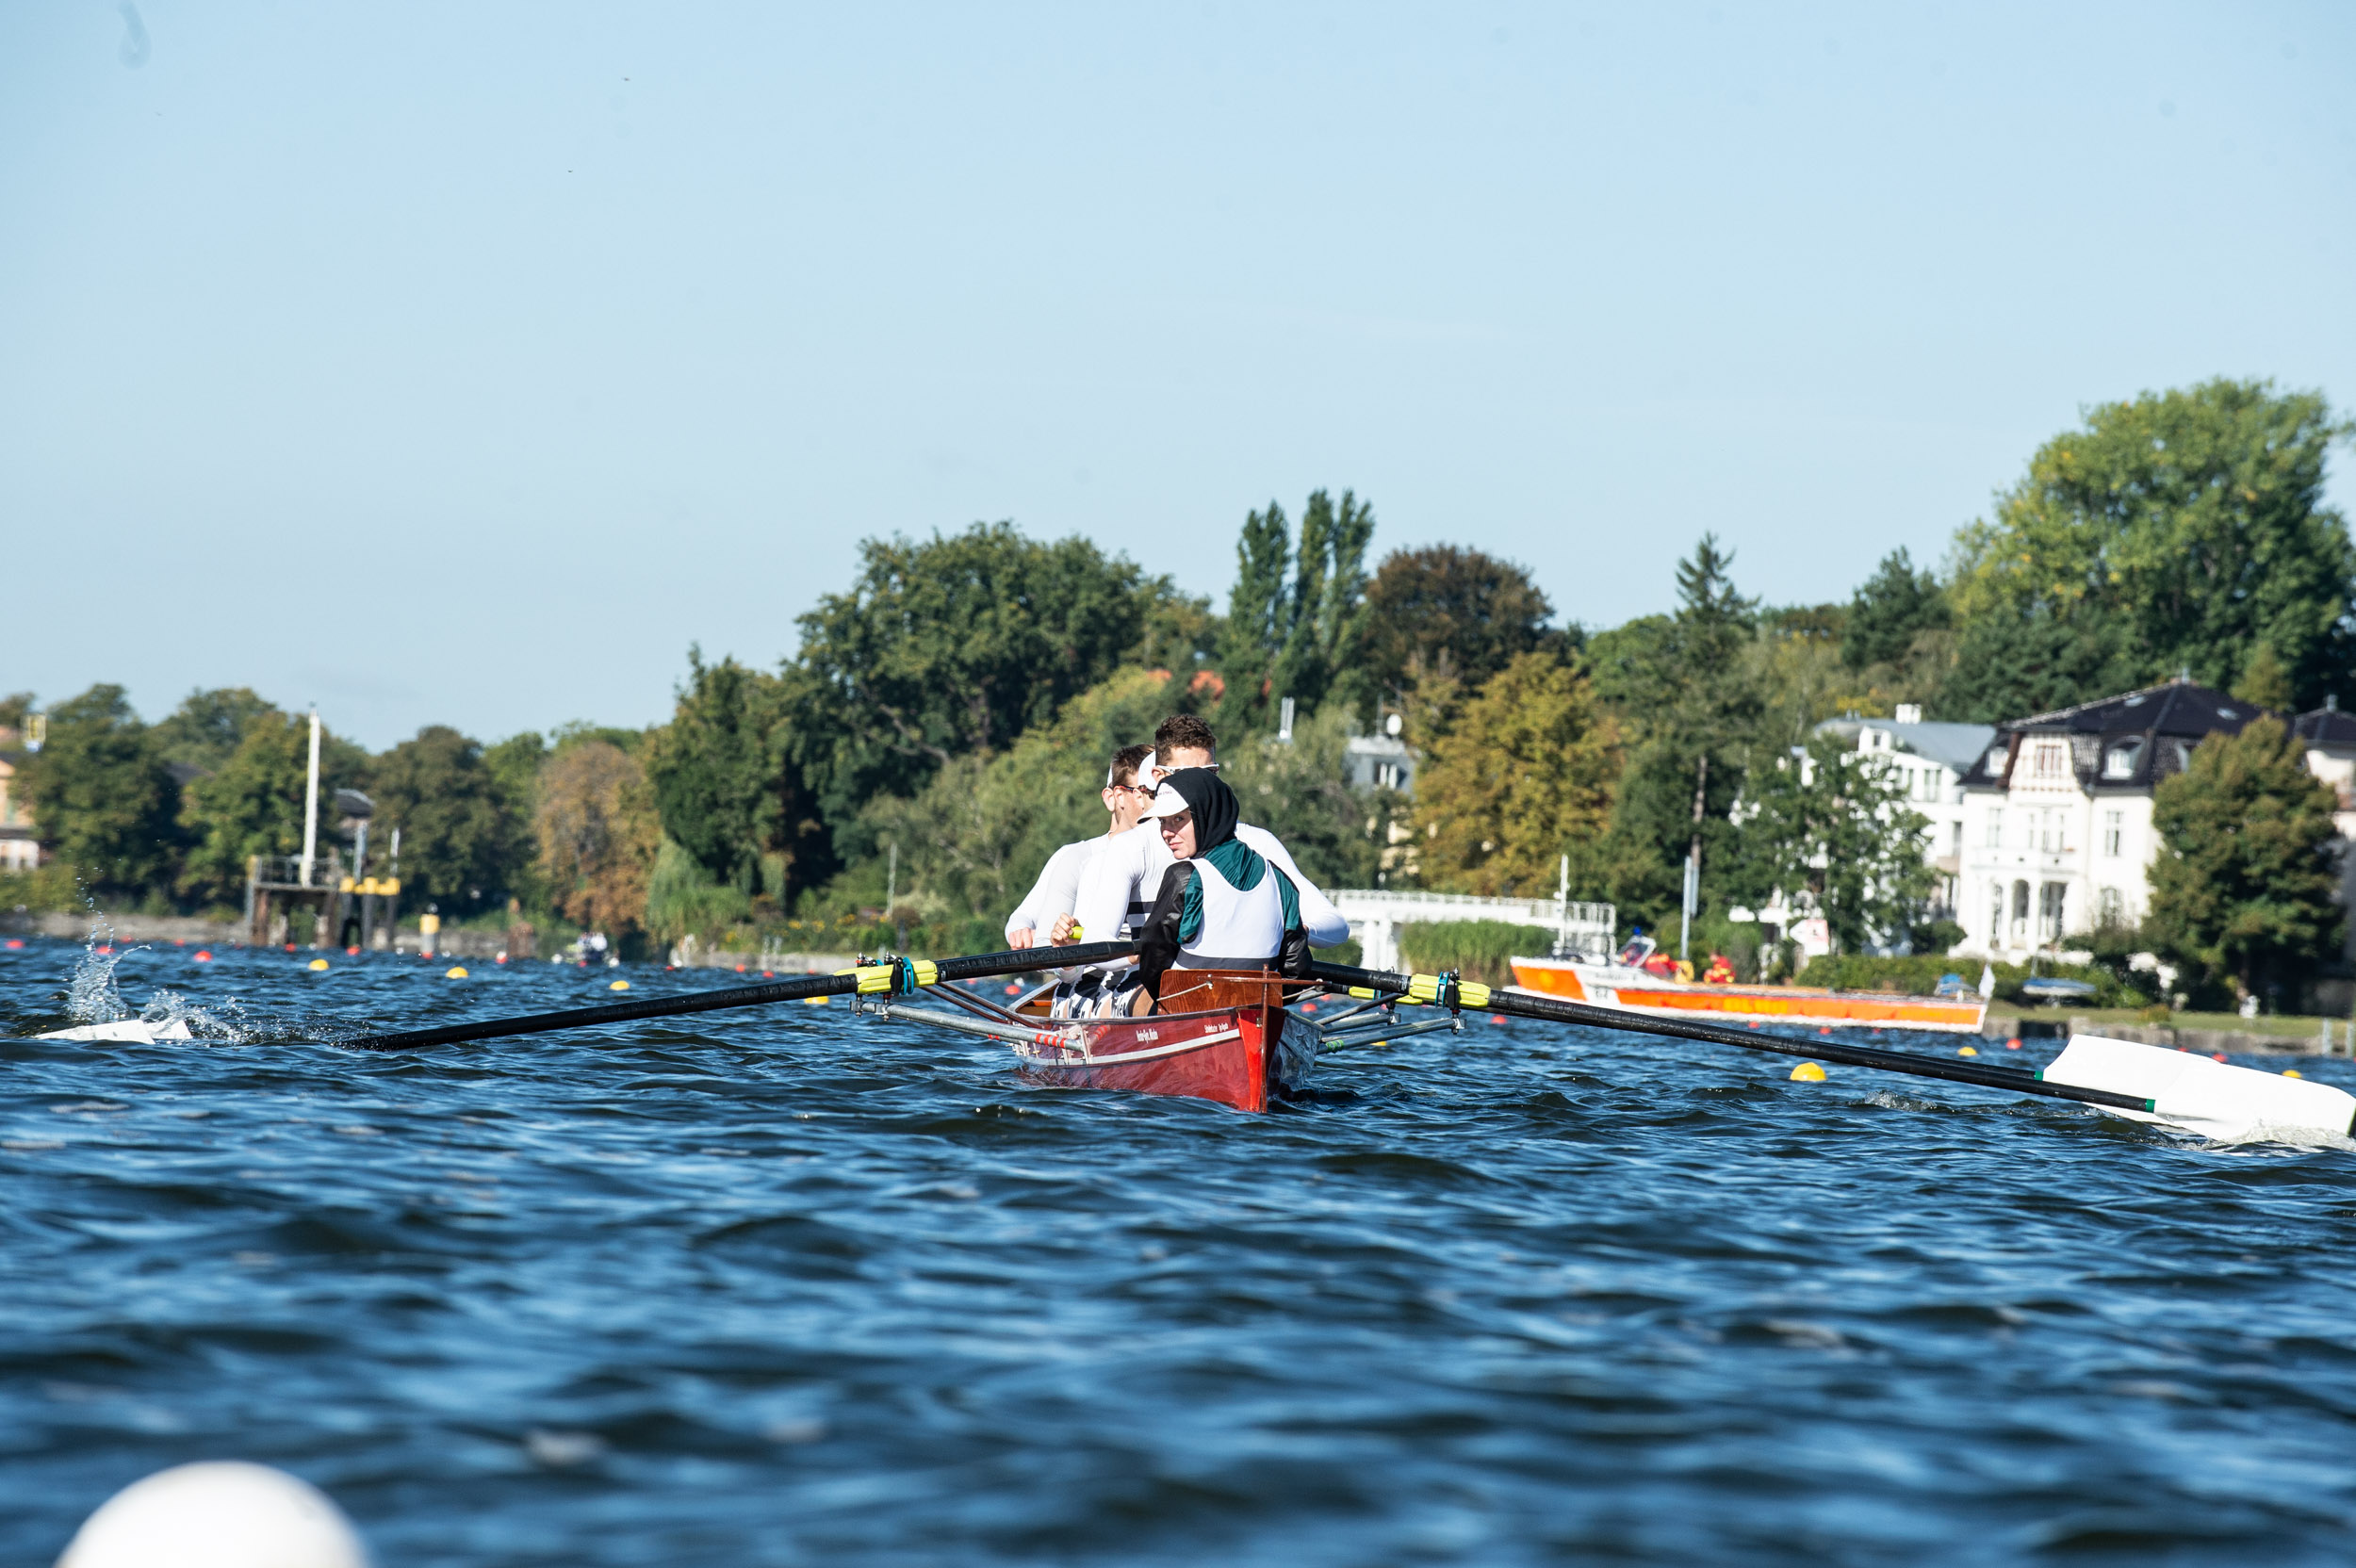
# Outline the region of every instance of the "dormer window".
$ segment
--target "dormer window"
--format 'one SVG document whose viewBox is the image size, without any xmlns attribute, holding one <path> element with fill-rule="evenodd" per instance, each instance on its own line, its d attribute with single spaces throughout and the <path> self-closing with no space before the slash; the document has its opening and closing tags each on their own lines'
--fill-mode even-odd
<svg viewBox="0 0 2356 1568">
<path fill-rule="evenodd" d="M 2008 753 L 2008 748 L 2001 744 L 1989 750 L 1985 759 L 1985 769 L 1990 776 L 2001 776 L 2005 768 Z"/>
<path fill-rule="evenodd" d="M 2102 774 L 2106 779 L 2127 779 L 2135 776 L 2144 743 L 2139 740 L 2131 740 L 2112 745 L 2105 754 Z"/>
<path fill-rule="evenodd" d="M 2036 743 L 2033 752 L 2033 777 L 2041 780 L 2058 780 L 2064 776 L 2066 749 L 2062 743 L 2042 741 Z"/>
</svg>

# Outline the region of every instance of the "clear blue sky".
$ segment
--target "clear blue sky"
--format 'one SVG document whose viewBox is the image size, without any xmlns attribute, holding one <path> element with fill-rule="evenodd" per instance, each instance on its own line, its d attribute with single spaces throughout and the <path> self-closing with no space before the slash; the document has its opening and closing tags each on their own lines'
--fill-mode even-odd
<svg viewBox="0 0 2356 1568">
<path fill-rule="evenodd" d="M 317 5 L 28 0 L 0 9 L 0 686 L 57 698 L 109 678 L 155 718 L 195 685 L 249 684 L 379 748 L 437 720 L 489 737 L 579 717 L 635 725 L 663 717 L 689 643 L 768 663 L 794 648 L 794 615 L 847 579 L 859 537 L 1008 517 L 1039 536 L 1081 531 L 1222 602 L 1244 511 L 1325 484 L 1372 498 L 1381 547 L 1455 540 L 1526 562 L 1566 618 L 1605 626 L 1671 602 L 1673 561 L 1706 529 L 1732 543 L 1743 586 L 1779 602 L 1842 597 L 1895 545 L 1928 559 L 2086 405 L 2217 374 L 2261 375 L 2356 406 L 2356 7 L 2317 4 L 1876 7 L 1256 6 Z"/>
</svg>

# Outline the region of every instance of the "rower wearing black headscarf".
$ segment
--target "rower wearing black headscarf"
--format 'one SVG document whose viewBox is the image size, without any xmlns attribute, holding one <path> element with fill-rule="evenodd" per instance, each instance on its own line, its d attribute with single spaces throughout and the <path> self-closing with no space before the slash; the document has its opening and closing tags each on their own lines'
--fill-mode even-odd
<svg viewBox="0 0 2356 1568">
<path fill-rule="evenodd" d="M 1166 871 L 1156 901 L 1139 932 L 1139 968 L 1147 988 L 1158 997 L 1162 976 L 1170 969 L 1275 970 L 1306 978 L 1309 961 L 1297 889 L 1284 873 L 1234 836 L 1240 812 L 1235 793 L 1209 768 L 1173 772 L 1165 778 L 1142 824 L 1162 831 L 1177 861 Z"/>
</svg>

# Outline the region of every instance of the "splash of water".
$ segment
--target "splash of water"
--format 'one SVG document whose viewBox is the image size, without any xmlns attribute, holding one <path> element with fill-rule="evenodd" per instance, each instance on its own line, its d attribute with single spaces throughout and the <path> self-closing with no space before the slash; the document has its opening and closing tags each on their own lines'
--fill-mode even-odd
<svg viewBox="0 0 2356 1568">
<path fill-rule="evenodd" d="M 158 988 L 139 1013 L 140 1020 L 160 1036 L 175 1022 L 185 1025 L 190 1037 L 223 1043 L 245 1043 L 254 1037 L 246 1022 L 242 1004 L 234 999 L 210 1007 L 192 1004 L 178 992 Z"/>
<path fill-rule="evenodd" d="M 114 930 L 103 918 L 94 918 L 86 940 L 85 951 L 68 986 L 68 1015 L 78 1023 L 111 1023 L 129 1018 L 131 1010 L 116 987 L 116 968 L 129 950 L 113 946 Z"/>
</svg>

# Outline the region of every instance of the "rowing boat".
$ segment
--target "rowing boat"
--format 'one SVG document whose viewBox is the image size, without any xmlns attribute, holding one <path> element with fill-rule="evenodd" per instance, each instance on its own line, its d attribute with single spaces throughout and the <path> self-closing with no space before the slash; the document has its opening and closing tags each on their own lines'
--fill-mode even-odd
<svg viewBox="0 0 2356 1568">
<path fill-rule="evenodd" d="M 1206 1099 L 1252 1113 L 1266 1110 L 1273 1095 L 1304 1087 L 1318 1052 L 1318 1032 L 1312 1023 L 1284 1008 L 1281 983 L 1274 975 L 1245 972 L 1172 970 L 1167 976 L 1159 1009 L 1143 1017 L 1061 1021 L 1008 1038 L 1029 1081 L 1055 1086 L 1111 1089 Z M 1018 1012 L 1044 1011 L 1045 991 L 1025 998 Z"/>
<path fill-rule="evenodd" d="M 1570 958 L 1514 957 L 1510 960 L 1517 984 L 1511 989 L 1656 1017 L 1728 1017 L 1836 1027 L 1890 1028 L 1979 1034 L 1988 1004 L 1979 996 L 1931 997 L 1782 986 L 1696 983 L 1667 978 L 1631 965 Z"/>
</svg>

